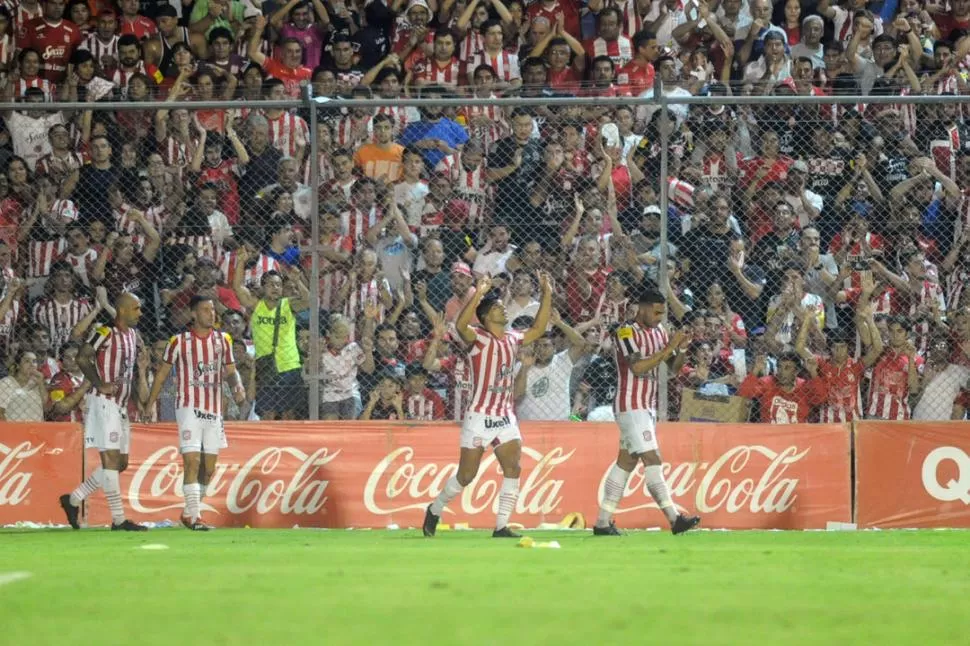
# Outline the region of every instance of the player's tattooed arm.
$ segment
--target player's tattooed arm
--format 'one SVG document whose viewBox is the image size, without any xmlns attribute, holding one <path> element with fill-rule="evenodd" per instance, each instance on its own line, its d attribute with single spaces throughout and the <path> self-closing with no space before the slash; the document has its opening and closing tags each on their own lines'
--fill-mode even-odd
<svg viewBox="0 0 970 646">
<path fill-rule="evenodd" d="M 78 354 L 78 365 L 85 377 L 92 385 L 94 389 L 105 394 L 111 394 L 108 390 L 110 386 L 105 384 L 101 379 L 96 366 L 96 352 L 94 348 L 90 343 L 83 344 Z"/>
</svg>

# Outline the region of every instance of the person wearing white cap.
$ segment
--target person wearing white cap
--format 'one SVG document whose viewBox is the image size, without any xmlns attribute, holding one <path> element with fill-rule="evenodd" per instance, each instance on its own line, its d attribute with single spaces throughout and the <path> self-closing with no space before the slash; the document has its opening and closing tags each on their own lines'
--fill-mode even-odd
<svg viewBox="0 0 970 646">
<path fill-rule="evenodd" d="M 821 70 L 825 68 L 824 53 L 824 48 L 821 42 L 824 28 L 824 21 L 819 15 L 810 15 L 803 19 L 801 25 L 801 37 L 799 43 L 791 47 L 791 55 L 794 60 L 804 56 L 811 60 L 814 69 Z"/>
</svg>

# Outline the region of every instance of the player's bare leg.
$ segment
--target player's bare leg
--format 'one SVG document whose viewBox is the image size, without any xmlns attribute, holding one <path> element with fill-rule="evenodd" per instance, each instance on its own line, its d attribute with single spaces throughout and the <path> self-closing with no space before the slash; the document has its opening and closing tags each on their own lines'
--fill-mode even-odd
<svg viewBox="0 0 970 646">
<path fill-rule="evenodd" d="M 688 516 L 678 512 L 671 498 L 668 486 L 662 472 L 662 460 L 658 450 L 651 450 L 638 455 L 644 466 L 644 473 L 648 491 L 662 511 L 670 524 L 672 533 L 676 535 L 683 533 L 697 526 L 700 522 L 700 516 Z"/>
<path fill-rule="evenodd" d="M 503 480 L 499 495 L 499 503 L 496 518 L 496 527 L 492 537 L 509 538 L 520 538 L 521 536 L 511 531 L 507 526 L 519 494 L 521 446 L 521 441 L 517 439 L 498 445 L 495 449 L 495 454 L 503 472 Z"/>
<path fill-rule="evenodd" d="M 119 450 L 107 450 L 100 453 L 102 465 L 102 486 L 110 511 L 112 519 L 111 531 L 147 531 L 147 527 L 134 523 L 126 518 L 122 500 L 119 474 L 128 466 L 128 454 L 122 454 Z"/>
<path fill-rule="evenodd" d="M 434 536 L 444 507 L 452 500 L 469 484 L 474 480 L 478 472 L 484 451 L 483 447 L 467 448 L 461 447 L 457 473 L 446 481 L 444 488 L 427 508 L 422 530 L 425 536 Z"/>
<path fill-rule="evenodd" d="M 182 519 L 183 524 L 193 530 L 200 531 L 206 531 L 198 520 L 201 492 L 201 486 L 199 482 L 199 473 L 201 458 L 201 452 L 194 451 L 183 453 L 183 492 L 185 503 Z"/>
<path fill-rule="evenodd" d="M 610 471 L 604 484 L 603 498 L 593 533 L 598 536 L 620 536 L 621 532 L 615 527 L 613 516 L 621 499 L 630 475 L 639 461 L 637 457 L 631 454 L 626 450 L 621 448 L 618 453 L 617 459 Z"/>
</svg>

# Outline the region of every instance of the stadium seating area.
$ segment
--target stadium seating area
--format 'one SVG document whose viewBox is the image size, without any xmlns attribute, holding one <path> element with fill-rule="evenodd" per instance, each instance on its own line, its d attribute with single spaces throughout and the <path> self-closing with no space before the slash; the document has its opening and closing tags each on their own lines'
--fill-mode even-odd
<svg viewBox="0 0 970 646">
<path fill-rule="evenodd" d="M 0 5 L 0 82 L 5 101 L 23 106 L 5 113 L 0 138 L 0 344 L 8 375 L 0 381 L 0 411 L 7 420 L 79 420 L 87 387 L 77 364 L 78 347 L 96 326 L 111 319 L 115 297 L 126 290 L 142 298 L 140 378 L 148 385 L 169 336 L 189 323 L 193 295 L 213 297 L 250 391 L 242 407 L 226 399 L 229 419 L 308 418 L 310 382 L 318 382 L 320 417 L 327 419 L 461 419 L 469 391 L 467 359 L 448 330 L 481 275 L 504 291 L 510 326 L 527 324 L 538 308 L 536 270 L 552 273 L 558 314 L 548 337 L 524 350 L 517 365 L 516 394 L 521 419 L 607 419 L 616 378 L 612 347 L 615 328 L 631 318 L 641 285 L 653 283 L 667 295 L 671 326 L 689 329 L 694 341 L 669 378 L 667 412 L 676 419 L 684 391 L 753 399 L 753 417 L 769 423 L 860 419 L 965 419 L 970 387 L 970 129 L 964 121 L 970 102 L 918 103 L 913 95 L 967 95 L 970 76 L 970 1 L 805 2 L 662 0 L 442 0 L 304 1 L 24 0 Z M 278 375 L 268 382 L 257 374 L 255 358 L 271 351 L 250 339 L 250 316 L 277 276 L 297 322 L 276 343 Z M 653 104 L 513 106 L 515 101 L 453 108 L 436 103 L 445 98 L 651 97 L 657 86 L 667 98 L 761 96 L 761 103 L 740 105 Z M 251 101 L 297 99 L 309 83 L 315 96 L 351 99 L 421 97 L 420 107 L 317 107 L 315 133 L 308 108 L 254 110 Z M 147 419 L 174 420 L 174 382 Z M 853 104 L 800 105 L 793 96 L 860 96 Z M 89 104 L 89 109 L 40 110 L 37 103 Z M 155 110 L 122 110 L 120 102 L 157 101 Z M 310 335 L 320 334 L 320 361 L 310 360 Z M 310 283 L 312 254 L 319 253 L 321 281 Z M 199 101 L 227 100 L 226 109 L 194 109 Z M 320 330 L 310 330 L 309 306 L 320 307 Z M 900 96 L 900 103 L 868 103 L 866 96 Z M 319 218 L 320 240 L 310 239 L 312 218 Z M 661 222 L 667 222 L 668 247 L 660 246 Z"/>
</svg>

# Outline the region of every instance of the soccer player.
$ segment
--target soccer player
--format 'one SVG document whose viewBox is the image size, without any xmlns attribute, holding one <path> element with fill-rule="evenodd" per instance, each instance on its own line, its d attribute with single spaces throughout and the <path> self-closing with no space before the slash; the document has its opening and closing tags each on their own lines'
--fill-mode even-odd
<svg viewBox="0 0 970 646">
<path fill-rule="evenodd" d="M 550 317 L 552 296 L 549 278 L 545 272 L 540 272 L 541 303 L 532 327 L 524 331 L 506 330 L 508 323 L 506 309 L 497 291 L 490 291 L 492 281 L 487 275 L 479 279 L 474 294 L 463 307 L 455 323 L 457 333 L 467 346 L 472 366 L 473 396 L 460 433 L 460 453 L 458 471 L 446 483 L 444 488 L 426 510 L 423 528 L 424 536 L 433 536 L 446 504 L 457 496 L 476 477 L 485 448 L 492 447 L 505 477 L 500 490 L 495 529 L 492 536 L 498 538 L 519 538 L 507 525 L 519 493 L 521 437 L 513 408 L 513 369 L 518 348 L 536 341 L 544 335 Z M 469 325 L 476 316 L 482 327 Z"/>
<path fill-rule="evenodd" d="M 666 298 L 655 289 L 642 289 L 639 296 L 637 313 L 633 322 L 617 328 L 614 338 L 618 378 L 613 410 L 621 433 L 618 456 L 605 481 L 603 498 L 593 535 L 620 536 L 612 517 L 621 498 L 630 474 L 639 462 L 643 463 L 647 489 L 669 522 L 673 534 L 681 534 L 697 526 L 701 517 L 679 513 L 672 500 L 663 473 L 656 432 L 658 396 L 658 369 L 661 363 L 673 361 L 672 374 L 678 374 L 683 360 L 683 352 L 690 343 L 690 337 L 678 330 L 671 340 L 661 324 L 665 314 Z"/>
<path fill-rule="evenodd" d="M 191 328 L 172 337 L 154 379 L 152 390 L 145 406 L 146 410 L 152 410 L 170 371 L 175 367 L 177 388 L 176 419 L 179 433 L 180 451 L 183 457 L 183 489 L 185 508 L 182 517 L 183 524 L 194 531 L 208 531 L 209 527 L 200 521 L 202 490 L 200 482 L 200 464 L 206 474 L 214 474 L 219 450 L 227 446 L 223 425 L 222 400 L 222 384 L 224 373 L 232 383 L 234 400 L 239 404 L 246 400 L 245 388 L 235 367 L 232 349 L 232 341 L 228 334 L 215 329 L 216 319 L 215 304 L 211 297 L 195 295 L 190 301 L 193 323 Z"/>
<path fill-rule="evenodd" d="M 120 488 L 119 474 L 127 468 L 130 448 L 130 423 L 127 410 L 135 379 L 135 369 L 140 343 L 135 328 L 141 316 L 141 302 L 137 296 L 126 292 L 119 295 L 115 305 L 116 317 L 112 327 L 101 326 L 94 331 L 89 342 L 82 347 L 78 357 L 78 363 L 85 377 L 92 385 L 84 426 L 86 447 L 98 447 L 102 465 L 73 492 L 60 496 L 60 503 L 72 528 L 79 529 L 79 507 L 82 501 L 100 488 L 104 490 L 112 518 L 111 531 L 147 531 L 146 527 L 126 519 Z M 139 393 L 141 399 L 146 393 Z"/>
</svg>

